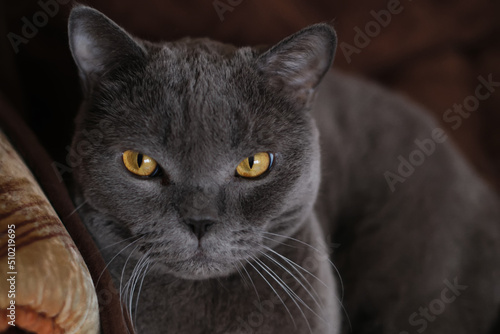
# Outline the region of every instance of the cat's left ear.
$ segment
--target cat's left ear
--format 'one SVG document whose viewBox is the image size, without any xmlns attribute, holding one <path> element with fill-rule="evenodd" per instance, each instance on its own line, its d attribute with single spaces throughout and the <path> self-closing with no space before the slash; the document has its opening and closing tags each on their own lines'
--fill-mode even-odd
<svg viewBox="0 0 500 334">
<path fill-rule="evenodd" d="M 139 43 L 130 35 L 110 19 L 100 12 L 92 8 L 82 5 L 78 5 L 71 10 L 68 25 L 68 29 L 70 49 L 74 59 L 79 69 L 80 76 L 86 89 L 90 90 L 94 84 L 98 83 L 104 75 L 121 66 L 130 66 L 144 61 L 146 57 L 147 53 L 143 46 Z"/>
<path fill-rule="evenodd" d="M 332 64 L 337 43 L 336 33 L 330 25 L 326 24 L 317 24 L 306 28 L 291 36 L 290 36 L 268 50 L 257 58 L 257 65 L 260 72 L 264 75 L 267 82 L 272 88 L 286 93 L 306 103 L 308 103 L 315 88 L 330 68 Z"/>
</svg>

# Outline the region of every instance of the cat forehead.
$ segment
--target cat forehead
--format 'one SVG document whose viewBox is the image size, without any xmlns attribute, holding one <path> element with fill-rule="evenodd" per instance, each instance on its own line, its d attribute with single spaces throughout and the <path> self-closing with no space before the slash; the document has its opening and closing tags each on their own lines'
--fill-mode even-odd
<svg viewBox="0 0 500 334">
<path fill-rule="evenodd" d="M 192 151 L 203 151 L 207 145 L 223 150 L 230 146 L 269 147 L 280 132 L 289 133 L 290 127 L 296 127 L 298 115 L 284 113 L 278 109 L 263 96 L 256 84 L 257 73 L 251 62 L 260 54 L 257 50 L 248 47 L 240 48 L 207 39 L 188 39 L 160 44 L 145 44 L 149 52 L 149 59 L 144 69 L 128 74 L 122 72 L 118 80 L 104 84 L 105 90 L 98 100 L 104 118 L 112 117 L 123 134 L 122 140 L 140 141 L 148 137 L 159 144 L 167 144 L 171 147 L 188 148 Z"/>
<path fill-rule="evenodd" d="M 197 38 L 185 37 L 178 40 L 157 44 L 163 52 L 164 51 L 169 52 L 173 51 L 182 52 L 190 52 L 212 54 L 217 54 L 223 56 L 229 56 L 241 49 L 236 46 L 207 38 Z M 250 49 L 249 47 L 244 49 Z"/>
<path fill-rule="evenodd" d="M 253 121 L 255 108 L 249 104 L 262 104 L 254 81 L 256 73 L 252 73 L 252 61 L 258 52 L 250 48 L 240 48 L 207 39 L 187 39 L 173 42 L 146 45 L 149 49 L 149 59 L 143 68 L 132 68 L 122 72 L 116 77 L 112 77 L 102 82 L 96 101 L 103 112 L 103 117 L 110 113 L 120 123 L 125 120 L 119 115 L 130 116 L 134 121 L 134 125 L 147 122 L 149 129 L 169 125 L 174 133 L 178 131 L 186 131 L 196 128 L 201 133 L 225 132 L 229 128 L 245 128 Z"/>
<path fill-rule="evenodd" d="M 244 126 L 252 117 L 248 113 L 244 115 L 237 114 L 253 108 L 247 104 L 258 102 L 258 95 L 253 91 L 258 88 L 254 85 L 255 74 L 252 70 L 251 61 L 255 58 L 256 52 L 250 48 L 240 48 L 208 39 L 187 39 L 156 46 L 156 50 L 152 54 L 145 73 L 140 73 L 140 79 L 132 82 L 137 85 L 132 91 L 136 91 L 140 94 L 129 94 L 144 97 L 139 99 L 142 105 L 149 105 L 157 111 L 162 110 L 161 114 L 168 113 L 168 117 L 174 128 L 186 130 L 185 127 L 203 124 L 200 131 L 205 130 L 212 132 L 216 129 L 223 131 L 227 129 L 230 121 L 235 128 L 234 120 L 238 119 L 238 124 Z"/>
<path fill-rule="evenodd" d="M 188 66 L 193 69 L 197 68 L 206 70 L 208 68 L 217 68 L 225 71 L 247 63 L 255 59 L 259 52 L 251 47 L 246 47 L 238 48 L 233 45 L 220 42 L 205 38 L 186 38 L 172 42 L 168 42 L 160 44 L 150 44 L 151 50 L 151 65 L 167 66 L 163 70 L 178 70 L 183 68 L 183 66 Z M 172 65 L 178 66 L 175 69 Z"/>
<path fill-rule="evenodd" d="M 188 99 L 189 103 L 208 101 L 213 102 L 228 95 L 235 95 L 239 88 L 247 90 L 248 83 L 257 77 L 252 63 L 256 56 L 256 52 L 250 48 L 240 48 L 207 39 L 184 39 L 180 41 L 149 45 L 149 55 L 144 67 L 133 72 L 122 81 L 122 77 L 117 84 L 141 93 L 141 95 L 155 95 L 159 96 L 163 94 L 165 98 L 181 98 Z"/>
</svg>

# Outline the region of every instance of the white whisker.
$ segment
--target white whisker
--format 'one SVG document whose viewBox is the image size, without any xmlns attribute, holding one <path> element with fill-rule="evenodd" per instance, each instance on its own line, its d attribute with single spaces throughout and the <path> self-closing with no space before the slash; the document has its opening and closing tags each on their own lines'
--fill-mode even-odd
<svg viewBox="0 0 500 334">
<path fill-rule="evenodd" d="M 263 238 L 271 241 L 282 245 L 288 247 L 292 248 L 297 249 L 297 247 L 290 245 L 282 241 L 278 241 L 275 239 L 269 237 L 263 236 L 261 237 Z"/>
<path fill-rule="evenodd" d="M 127 304 L 127 298 L 126 294 L 124 299 L 124 296 L 123 296 L 127 285 L 123 285 L 123 280 L 128 262 L 130 259 L 133 253 L 139 246 L 140 245 L 136 245 L 136 246 L 129 255 L 126 260 L 123 266 L 121 275 L 120 280 L 119 290 L 120 294 L 120 300 Z M 125 321 L 125 316 L 124 311 L 122 306 L 122 316 Z M 133 277 L 135 269 L 135 266 L 134 269 L 129 280 Z M 130 317 L 129 319 L 132 324 L 132 320 Z"/>
<path fill-rule="evenodd" d="M 352 325 L 348 314 L 343 304 L 344 294 L 344 284 L 342 278 L 338 269 L 328 257 L 327 260 L 332 267 L 335 271 L 338 277 L 341 288 L 341 298 L 336 297 L 337 301 L 338 301 L 345 315 L 349 325 L 352 331 Z M 328 287 L 326 284 L 313 274 L 301 266 L 291 260 L 268 247 L 264 246 L 267 250 L 277 255 L 292 266 L 300 269 L 304 271 L 308 274 L 312 276 L 316 279 L 326 287 Z M 288 239 L 297 242 L 310 248 L 323 256 L 323 253 L 313 246 L 301 240 L 291 237 L 274 233 L 262 231 L 262 233 L 268 234 L 276 237 Z"/>
<path fill-rule="evenodd" d="M 285 308 L 290 317 L 295 328 L 297 327 L 294 319 L 290 311 L 281 297 L 270 283 L 263 275 L 250 261 L 246 260 L 245 260 L 264 280 L 273 291 L 277 297 L 278 297 L 282 304 Z M 254 257 L 250 257 L 255 261 L 256 260 Z"/>
<path fill-rule="evenodd" d="M 318 253 L 322 255 L 323 255 L 323 252 L 322 252 L 313 246 L 301 240 L 291 237 L 283 235 L 263 231 L 262 233 L 272 235 L 277 237 L 284 238 L 297 242 L 311 248 L 312 249 Z M 344 296 L 344 284 L 342 278 L 338 269 L 332 261 L 328 258 L 327 257 L 327 261 L 328 261 L 335 271 L 338 277 L 341 288 L 341 296 L 340 301 L 343 302 Z"/>
<path fill-rule="evenodd" d="M 131 239 L 137 238 L 137 236 L 131 236 L 131 237 L 124 239 L 122 239 L 122 240 L 111 244 L 104 247 L 100 248 L 100 252 L 101 251 L 105 249 L 109 248 L 118 244 L 122 243 Z M 141 239 L 145 236 L 142 236 L 138 239 Z"/>
<path fill-rule="evenodd" d="M 238 274 L 246 288 L 250 287 L 250 285 L 246 277 L 244 277 L 243 273 L 240 267 L 241 265 L 242 267 L 241 261 L 237 260 L 240 266 L 239 266 L 235 264 L 234 267 L 236 270 Z"/>
<path fill-rule="evenodd" d="M 216 279 L 219 285 L 225 290 L 226 290 L 226 292 L 230 293 L 230 292 L 227 288 L 227 286 L 226 288 L 218 276 Z"/>
<path fill-rule="evenodd" d="M 135 243 L 143 238 L 144 237 L 140 237 L 140 238 L 132 242 L 123 248 L 118 253 L 113 256 L 111 260 L 107 263 L 104 269 L 103 269 L 96 282 L 96 286 L 100 280 L 102 276 L 111 263 L 113 262 L 115 258 L 119 256 L 122 252 Z M 117 244 L 129 239 L 126 239 L 120 242 L 114 244 Z"/>
<path fill-rule="evenodd" d="M 143 271 L 141 280 L 140 281 L 139 288 L 137 294 L 135 306 L 134 310 L 135 312 L 134 323 L 136 323 L 137 316 L 138 310 L 138 305 L 141 292 L 144 280 L 147 274 L 150 264 L 150 262 L 148 257 L 150 253 L 151 249 L 149 249 L 146 253 L 146 258 L 143 265 L 144 269 L 145 270 L 140 270 Z M 133 299 L 133 294 L 132 297 Z"/>
<path fill-rule="evenodd" d="M 258 302 L 261 303 L 260 297 L 257 289 L 250 275 L 244 265 L 238 259 L 238 261 L 241 265 L 242 269 L 244 270 L 250 281 L 257 296 Z"/>
<path fill-rule="evenodd" d="M 127 299 L 126 301 L 128 314 L 130 319 L 132 320 L 132 306 L 134 294 L 135 287 L 138 279 L 140 275 L 140 273 L 144 259 L 146 256 L 146 254 L 143 254 L 139 260 L 135 265 L 132 272 L 131 276 L 125 285 L 125 289 L 127 292 L 126 297 L 127 295 Z"/>
<path fill-rule="evenodd" d="M 83 202 L 74 209 L 70 214 L 65 217 L 68 218 L 78 211 L 80 208 L 88 202 L 88 200 L 86 200 Z"/>
<path fill-rule="evenodd" d="M 312 273 L 295 262 L 291 260 L 279 253 L 268 247 L 265 247 L 265 249 L 275 254 L 281 258 L 293 267 L 296 271 L 300 273 L 301 272 L 297 270 L 297 268 L 300 269 L 314 278 L 325 287 L 329 288 L 329 286 L 325 283 L 322 280 Z"/>
<path fill-rule="evenodd" d="M 261 251 L 261 255 L 262 254 L 267 258 L 276 264 L 281 268 L 284 270 L 294 278 L 308 294 L 315 303 L 319 308 L 323 308 L 324 306 L 325 305 L 321 305 L 318 301 L 320 298 L 313 286 L 312 286 L 306 278 L 302 275 L 302 277 L 312 291 L 314 292 L 315 296 L 313 296 L 313 295 L 309 289 L 304 285 L 300 279 L 296 277 L 293 273 L 278 261 L 268 254 L 264 252 Z M 295 268 L 292 267 L 294 270 L 298 272 Z"/>
<path fill-rule="evenodd" d="M 303 317 L 306 323 L 311 334 L 312 334 L 312 330 L 310 326 L 309 322 L 305 314 L 300 306 L 297 302 L 298 300 L 302 304 L 308 308 L 314 313 L 293 290 L 289 288 L 287 284 L 276 274 L 266 265 L 260 260 L 256 258 L 255 260 L 258 265 L 270 276 L 277 282 L 280 286 L 288 295 L 294 303 L 299 310 Z"/>
</svg>

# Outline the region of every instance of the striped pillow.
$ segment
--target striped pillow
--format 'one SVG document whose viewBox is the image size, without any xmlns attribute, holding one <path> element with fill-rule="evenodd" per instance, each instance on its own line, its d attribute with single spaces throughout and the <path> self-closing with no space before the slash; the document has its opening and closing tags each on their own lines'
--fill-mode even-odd
<svg viewBox="0 0 500 334">
<path fill-rule="evenodd" d="M 92 280 L 83 259 L 65 228 L 31 173 L 13 148 L 4 134 L 0 130 L 0 331 L 4 331 L 14 324 L 19 329 L 39 334 L 44 333 L 99 333 L 99 320 L 97 299 Z"/>
</svg>

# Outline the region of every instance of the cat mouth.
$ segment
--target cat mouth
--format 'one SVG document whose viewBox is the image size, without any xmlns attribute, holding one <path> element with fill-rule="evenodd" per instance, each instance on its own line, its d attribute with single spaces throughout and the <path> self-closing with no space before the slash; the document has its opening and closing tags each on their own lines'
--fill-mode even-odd
<svg viewBox="0 0 500 334">
<path fill-rule="evenodd" d="M 230 260 L 225 258 L 210 256 L 209 253 L 201 249 L 197 249 L 191 256 L 185 259 L 172 262 L 168 262 L 163 264 L 171 274 L 186 279 L 194 279 L 196 280 L 226 276 L 232 272 L 231 268 L 233 267 Z"/>
<path fill-rule="evenodd" d="M 206 256 L 200 255 L 202 256 L 195 256 L 189 259 L 182 262 L 177 263 L 174 275 L 178 276 L 185 279 L 205 279 L 224 276 L 226 275 L 227 265 L 210 258 Z"/>
<path fill-rule="evenodd" d="M 197 249 L 195 253 L 188 261 L 206 262 L 208 263 L 213 262 L 217 262 L 216 260 L 206 254 L 206 252 L 200 249 Z"/>
<path fill-rule="evenodd" d="M 201 249 L 198 249 L 190 256 L 183 259 L 178 259 L 174 261 L 168 261 L 164 264 L 176 266 L 185 265 L 194 266 L 202 264 L 209 264 L 226 265 L 229 263 L 223 259 L 219 257 L 215 257 L 211 256 L 205 251 Z"/>
</svg>

